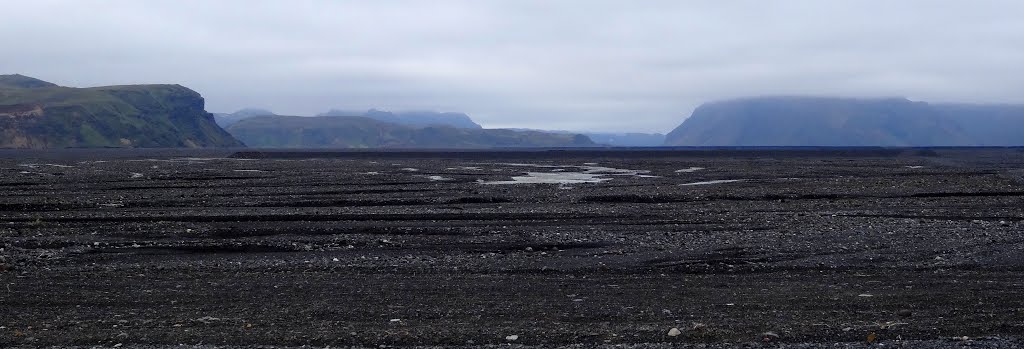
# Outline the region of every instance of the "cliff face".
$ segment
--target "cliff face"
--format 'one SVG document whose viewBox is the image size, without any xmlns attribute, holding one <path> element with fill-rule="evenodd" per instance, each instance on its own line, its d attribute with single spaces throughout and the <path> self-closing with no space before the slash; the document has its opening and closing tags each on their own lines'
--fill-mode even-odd
<svg viewBox="0 0 1024 349">
<path fill-rule="evenodd" d="M 880 99 L 857 99 L 806 97 L 761 97 L 711 103 L 700 106 L 678 127 L 666 136 L 666 145 L 679 146 L 955 146 L 1024 145 L 1024 132 L 1020 126 L 1024 120 L 1024 108 L 1009 106 L 958 106 L 936 105 L 896 98 Z"/>
<path fill-rule="evenodd" d="M 214 123 L 213 115 L 204 111 L 204 99 L 196 92 L 179 85 L 135 85 L 82 88 L 62 87 L 47 83 L 24 82 L 26 77 L 15 75 L 2 75 L 0 82 L 0 148 L 124 147 L 239 147 L 244 145 Z"/>
<path fill-rule="evenodd" d="M 596 145 L 584 135 L 543 133 L 534 131 L 519 131 L 495 129 L 471 129 L 440 126 L 417 127 L 385 122 L 365 117 L 324 116 L 318 117 L 276 116 L 246 118 L 227 127 L 230 133 L 252 147 L 289 148 L 481 148 L 504 147 L 579 147 Z"/>
</svg>

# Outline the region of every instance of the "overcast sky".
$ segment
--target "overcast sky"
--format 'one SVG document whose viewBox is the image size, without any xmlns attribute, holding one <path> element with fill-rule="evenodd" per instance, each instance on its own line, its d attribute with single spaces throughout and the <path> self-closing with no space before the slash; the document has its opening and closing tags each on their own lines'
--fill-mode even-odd
<svg viewBox="0 0 1024 349">
<path fill-rule="evenodd" d="M 0 25 L 0 73 L 21 73 L 71 87 L 139 83 L 179 83 L 204 94 L 209 112 L 229 112 L 245 107 L 264 107 L 280 114 L 311 115 L 333 108 L 402 110 L 419 109 L 466 112 L 484 126 L 581 130 L 669 132 L 701 102 L 752 95 L 900 96 L 927 101 L 1024 103 L 1024 1 L 863 0 L 597 1 L 591 0 L 423 1 L 254 1 L 250 0 L 140 1 L 34 0 L 4 2 Z"/>
</svg>

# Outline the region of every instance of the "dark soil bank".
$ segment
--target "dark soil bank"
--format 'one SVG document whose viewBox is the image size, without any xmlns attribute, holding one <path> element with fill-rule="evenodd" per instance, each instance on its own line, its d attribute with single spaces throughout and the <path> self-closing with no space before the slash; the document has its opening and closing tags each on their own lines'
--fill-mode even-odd
<svg viewBox="0 0 1024 349">
<path fill-rule="evenodd" d="M 767 342 L 803 347 L 839 343 L 853 347 L 868 346 L 868 339 L 894 347 L 1017 347 L 1024 328 L 1024 153 L 1019 149 L 801 150 L 715 150 L 613 151 L 237 153 L 191 155 L 165 151 L 40 153 L 5 152 L 0 166 L 0 346 L 171 345 L 377 346 L 382 345 L 634 345 L 662 348 L 674 343 L 725 347 Z"/>
</svg>

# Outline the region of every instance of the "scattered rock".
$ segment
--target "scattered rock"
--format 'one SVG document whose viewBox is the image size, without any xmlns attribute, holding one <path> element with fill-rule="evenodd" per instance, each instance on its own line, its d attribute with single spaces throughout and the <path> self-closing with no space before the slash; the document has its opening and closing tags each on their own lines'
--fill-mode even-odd
<svg viewBox="0 0 1024 349">
<path fill-rule="evenodd" d="M 683 333 L 677 328 L 672 328 L 668 331 L 667 335 L 671 337 L 675 337 L 680 335 Z"/>
<path fill-rule="evenodd" d="M 517 341 L 519 337 L 518 335 L 510 335 L 505 337 L 506 341 Z"/>
</svg>

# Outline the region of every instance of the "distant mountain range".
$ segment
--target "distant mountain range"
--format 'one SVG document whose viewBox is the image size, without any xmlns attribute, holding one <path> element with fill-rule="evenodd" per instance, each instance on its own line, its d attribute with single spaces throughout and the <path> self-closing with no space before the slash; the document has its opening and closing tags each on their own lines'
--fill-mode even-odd
<svg viewBox="0 0 1024 349">
<path fill-rule="evenodd" d="M 262 116 L 247 118 L 228 126 L 227 131 L 252 147 L 287 148 L 495 148 L 518 147 L 583 147 L 596 145 L 584 135 L 559 134 L 530 131 L 519 131 L 496 129 L 459 128 L 448 126 L 413 126 L 381 121 L 373 118 L 356 116 L 324 116 L 312 117 L 290 116 Z"/>
<path fill-rule="evenodd" d="M 636 147 L 659 146 L 663 145 L 665 138 L 665 134 L 655 133 L 620 133 L 598 132 L 579 132 L 560 130 L 548 130 L 524 128 L 506 128 L 510 130 L 523 131 L 530 131 L 563 134 L 581 134 L 588 137 L 597 144 L 602 145 L 620 147 Z"/>
<path fill-rule="evenodd" d="M 676 146 L 1014 146 L 1024 145 L 1024 106 L 1012 105 L 977 105 L 933 104 L 911 101 L 903 98 L 859 99 L 820 97 L 757 97 L 710 103 L 698 107 L 689 118 L 666 136 L 665 145 Z"/>
<path fill-rule="evenodd" d="M 265 109 L 253 108 L 245 108 L 232 113 L 213 113 L 216 123 L 223 128 L 228 126 L 243 119 L 258 116 L 271 116 L 278 115 Z"/>
<path fill-rule="evenodd" d="M 899 98 L 860 99 L 825 97 L 755 97 L 708 103 L 696 108 L 690 117 L 668 134 L 574 132 L 519 129 L 484 129 L 464 113 L 424 111 L 392 112 L 373 109 L 362 112 L 332 110 L 315 117 L 279 116 L 268 110 L 251 108 L 228 114 L 210 114 L 204 110 L 204 100 L 198 93 L 179 85 L 131 85 L 82 88 L 65 87 L 18 74 L 0 76 L 0 148 L 133 147 L 242 147 L 244 143 L 256 147 L 315 148 L 464 148 L 628 146 L 1024 146 L 1024 105 L 931 104 Z"/>
<path fill-rule="evenodd" d="M 583 132 L 583 134 L 591 138 L 594 142 L 599 144 L 620 147 L 636 147 L 659 146 L 663 144 L 665 139 L 665 135 L 658 133 L 615 133 Z"/>
<path fill-rule="evenodd" d="M 358 116 L 365 117 L 396 124 L 415 126 L 432 126 L 445 125 L 458 128 L 475 129 L 482 129 L 482 126 L 476 123 L 467 115 L 463 113 L 452 112 L 418 111 L 392 112 L 373 109 L 363 112 L 346 111 L 334 109 L 316 116 Z"/>
<path fill-rule="evenodd" d="M 352 116 L 365 117 L 385 122 L 403 125 L 416 126 L 449 126 L 459 128 L 482 129 L 482 126 L 476 123 L 467 115 L 463 113 L 451 112 L 421 111 L 412 111 L 394 112 L 372 109 L 365 111 L 348 111 L 333 109 L 327 112 L 318 114 L 317 116 L 348 117 Z M 275 116 L 276 114 L 268 110 L 256 108 L 246 108 L 232 113 L 214 113 L 218 124 L 222 127 L 226 127 L 243 119 L 259 116 Z"/>
<path fill-rule="evenodd" d="M 135 85 L 82 88 L 64 87 L 37 79 L 17 74 L 13 75 L 0 75 L 0 148 L 128 147 L 239 147 L 243 145 L 215 124 L 212 115 L 204 110 L 204 100 L 198 93 L 179 85 Z"/>
<path fill-rule="evenodd" d="M 346 111 L 334 109 L 317 116 L 346 117 L 356 116 L 369 118 L 389 123 L 418 127 L 431 126 L 448 126 L 467 129 L 482 129 L 482 126 L 473 121 L 467 114 L 455 112 L 418 111 L 391 112 L 374 109 L 362 112 L 354 111 Z M 580 132 L 557 130 L 545 130 L 521 128 L 511 128 L 507 130 L 563 134 L 582 134 L 588 137 L 595 143 L 601 145 L 630 147 L 651 146 L 661 146 L 664 142 L 665 136 L 664 134 Z M 270 116 L 277 115 L 267 110 L 252 108 L 246 108 L 230 114 L 215 113 L 219 125 L 225 128 L 240 120 L 257 116 Z"/>
</svg>

